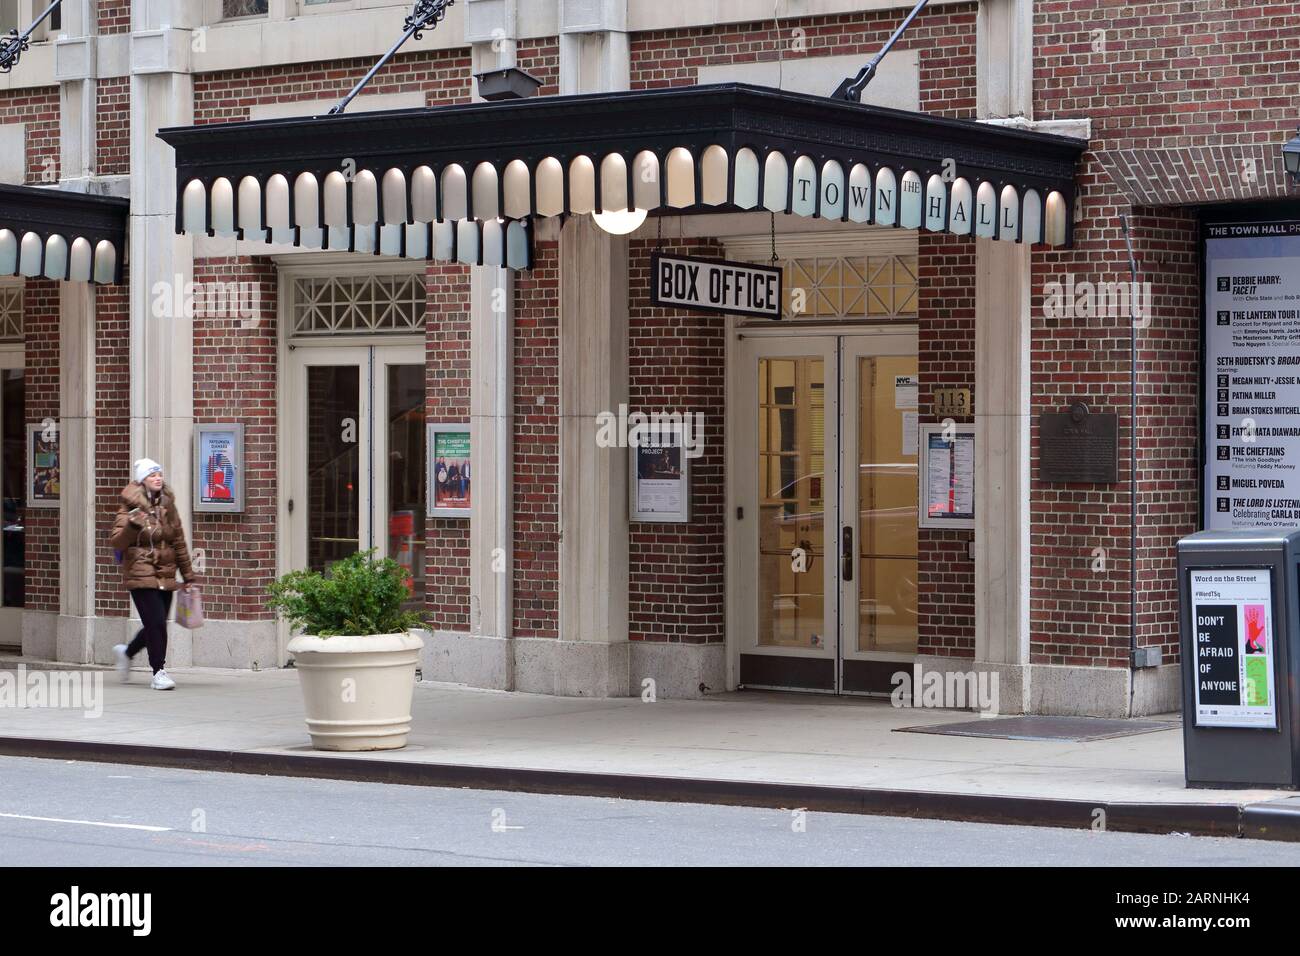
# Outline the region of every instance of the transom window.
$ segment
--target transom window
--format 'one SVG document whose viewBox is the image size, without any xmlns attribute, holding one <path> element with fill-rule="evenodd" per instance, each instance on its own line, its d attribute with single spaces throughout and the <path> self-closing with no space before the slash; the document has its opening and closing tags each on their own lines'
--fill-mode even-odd
<svg viewBox="0 0 1300 956">
<path fill-rule="evenodd" d="M 893 316 L 914 316 L 917 311 L 917 257 L 913 255 L 856 255 L 852 256 L 800 257 L 782 261 L 785 291 L 784 314 L 787 318 L 887 318 Z"/>
<path fill-rule="evenodd" d="M 0 342 L 22 342 L 24 337 L 23 310 L 23 288 L 21 284 L 0 285 Z"/>
<path fill-rule="evenodd" d="M 401 274 L 346 277 L 304 276 L 292 278 L 291 334 L 295 336 L 319 336 L 345 334 L 423 334 L 425 329 L 426 291 L 423 274 Z"/>
</svg>

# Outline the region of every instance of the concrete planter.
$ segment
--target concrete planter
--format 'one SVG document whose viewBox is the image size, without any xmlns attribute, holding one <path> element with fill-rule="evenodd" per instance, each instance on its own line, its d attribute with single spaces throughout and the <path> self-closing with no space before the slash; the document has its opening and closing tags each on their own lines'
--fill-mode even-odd
<svg viewBox="0 0 1300 956">
<path fill-rule="evenodd" d="M 411 711 L 416 667 L 423 639 L 408 633 L 378 635 L 345 635 L 325 638 L 302 634 L 290 640 L 287 649 L 293 656 L 300 678 L 308 728 L 314 749 L 336 751 L 398 750 L 406 745 L 411 725 Z"/>
</svg>

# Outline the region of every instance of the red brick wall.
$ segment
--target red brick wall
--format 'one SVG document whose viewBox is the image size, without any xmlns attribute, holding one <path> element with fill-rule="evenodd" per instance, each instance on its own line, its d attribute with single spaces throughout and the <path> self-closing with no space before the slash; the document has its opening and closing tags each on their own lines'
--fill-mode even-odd
<svg viewBox="0 0 1300 956">
<path fill-rule="evenodd" d="M 691 461 L 691 520 L 689 524 L 633 523 L 630 527 L 629 556 L 629 635 L 630 639 L 695 643 L 721 643 L 725 637 L 725 488 L 723 427 L 725 420 L 725 322 L 718 316 L 674 311 L 651 306 L 646 293 L 650 285 L 650 255 L 656 243 L 652 240 L 632 241 L 629 252 L 630 320 L 628 342 L 629 378 L 629 411 L 704 413 L 703 455 Z M 722 257 L 720 244 L 705 240 L 665 244 L 665 253 Z"/>
<path fill-rule="evenodd" d="M 265 67 L 196 75 L 194 81 L 194 123 L 198 125 L 249 120 L 252 106 L 305 100 L 342 98 L 373 64 L 372 59 L 352 59 L 326 62 Z M 441 105 L 468 101 L 471 94 L 470 59 L 466 50 L 398 55 L 366 86 L 366 94 L 389 94 L 422 90 L 428 105 Z"/>
<path fill-rule="evenodd" d="M 1045 318 L 1040 295 L 1045 281 L 1110 282 L 1129 278 L 1118 217 L 1130 212 L 1142 279 L 1154 283 L 1155 314 L 1139 338 L 1140 447 L 1139 456 L 1139 641 L 1163 646 L 1166 661 L 1177 659 L 1174 541 L 1199 526 L 1197 431 L 1199 287 L 1194 221 L 1187 209 L 1130 210 L 1122 194 L 1089 153 L 1080 172 L 1084 217 L 1076 226 L 1074 251 L 1035 255 L 1034 412 L 1057 411 L 1073 396 L 1089 397 L 1092 408 L 1120 414 L 1120 483 L 1113 485 L 1033 485 L 1033 661 L 1126 666 L 1129 646 L 1128 321 L 1124 316 L 1062 321 Z M 1294 133 L 1296 80 L 1300 77 L 1300 47 L 1283 39 L 1300 35 L 1291 5 L 1236 1 L 1189 4 L 1158 2 L 1116 4 L 1107 0 L 1048 0 L 1035 4 L 1034 108 L 1037 119 L 1091 118 L 1091 151 L 1280 143 Z M 1226 168 L 1205 171 L 1215 179 L 1232 180 L 1242 170 Z M 1093 548 L 1106 549 L 1106 571 L 1093 570 Z"/>
<path fill-rule="evenodd" d="M 0 124 L 25 123 L 26 150 L 24 182 L 34 184 L 57 184 L 60 175 L 59 156 L 59 96 L 57 87 L 16 90 L 0 96 Z"/>
<path fill-rule="evenodd" d="M 430 263 L 426 271 L 428 306 L 426 329 L 426 415 L 429 422 L 468 422 L 470 411 L 470 296 L 468 267 L 457 264 Z M 469 569 L 470 527 L 468 518 L 436 518 L 426 518 L 426 605 L 431 615 L 431 627 L 452 630 L 469 630 Z"/>
<path fill-rule="evenodd" d="M 1199 529 L 1198 393 L 1200 364 L 1199 341 L 1200 312 L 1198 227 L 1193 211 L 1185 209 L 1138 210 L 1132 223 L 1138 239 L 1135 244 L 1141 280 L 1152 284 L 1152 319 L 1139 335 L 1139 473 L 1138 598 L 1139 644 L 1161 646 L 1165 661 L 1177 660 L 1180 652 L 1176 566 L 1176 541 Z"/>
<path fill-rule="evenodd" d="M 974 379 L 975 293 L 975 246 L 970 239 L 922 232 L 918 236 L 918 354 L 920 422 L 933 423 L 942 419 L 927 413 L 933 409 L 937 388 L 970 388 L 977 411 L 981 400 Z M 918 649 L 921 653 L 963 657 L 974 656 L 974 563 L 970 556 L 971 530 L 918 529 Z"/>
<path fill-rule="evenodd" d="M 558 444 L 559 368 L 558 318 L 559 314 L 558 242 L 536 242 L 533 270 L 518 273 L 515 280 L 514 371 L 514 523 L 513 600 L 514 634 L 518 637 L 554 637 L 558 636 L 559 450 Z"/>
<path fill-rule="evenodd" d="M 130 0 L 96 0 L 95 8 L 98 30 L 99 34 L 118 34 L 130 32 Z"/>
<path fill-rule="evenodd" d="M 25 369 L 24 387 L 25 416 L 28 424 L 59 421 L 59 302 L 58 283 L 44 279 L 27 279 L 24 288 Z M 57 508 L 29 508 L 25 511 L 25 605 L 26 609 L 56 612 L 59 608 L 59 512 Z"/>
<path fill-rule="evenodd" d="M 1093 413 L 1118 413 L 1122 437 L 1128 433 L 1128 322 L 1126 316 L 1047 316 L 1043 299 L 1045 283 L 1092 282 L 1121 281 L 1119 252 L 1104 253 L 1119 242 L 1117 222 L 1114 229 L 1075 230 L 1076 248 L 1033 255 L 1031 402 L 1031 659 L 1032 663 L 1126 666 L 1128 655 L 1128 497 L 1126 484 L 1045 483 L 1039 480 L 1039 414 L 1066 411 L 1075 400 L 1084 400 Z M 1127 476 L 1128 443 L 1119 442 L 1120 476 Z M 1104 567 L 1095 562 L 1104 553 Z"/>
<path fill-rule="evenodd" d="M 130 81 L 129 76 L 99 80 L 96 86 L 96 144 L 95 167 L 97 174 L 105 176 L 130 174 Z"/>
<path fill-rule="evenodd" d="M 118 510 L 121 490 L 130 479 L 130 457 L 129 276 L 124 269 L 123 285 L 95 287 L 95 327 L 96 397 L 95 401 L 96 491 L 95 501 L 100 533 L 96 550 L 96 613 L 107 616 L 127 616 L 129 599 L 122 582 L 121 570 L 106 537 Z"/>
<path fill-rule="evenodd" d="M 372 59 L 366 58 L 303 64 L 293 64 L 195 75 L 195 125 L 248 120 L 252 106 L 302 100 L 342 98 L 373 64 Z M 424 91 L 427 106 L 468 102 L 473 93 L 469 52 L 465 49 L 399 55 L 374 77 L 362 95 Z M 517 53 L 519 66 L 543 82 L 538 95 L 552 95 L 558 92 L 558 43 L 553 37 L 519 42 Z"/>
<path fill-rule="evenodd" d="M 684 30 L 635 33 L 631 43 L 631 88 L 638 89 L 691 85 L 697 81 L 699 67 L 728 63 L 745 63 L 856 54 L 866 63 L 898 26 L 901 9 L 872 12 L 782 20 L 779 26 L 771 21 Z M 972 116 L 975 109 L 975 24 L 977 3 L 927 8 L 896 44 L 895 50 L 920 50 L 920 108 L 925 112 L 951 116 Z"/>
<path fill-rule="evenodd" d="M 1300 25 L 1293 3 L 1205 0 L 1193 3 L 1162 0 L 1117 3 L 1112 0 L 1040 0 L 1034 4 L 1035 25 L 1034 104 L 1036 118 L 1091 117 L 1094 150 L 1120 146 L 1161 147 L 1223 143 L 1279 143 L 1295 134 L 1295 93 L 1300 74 Z"/>
<path fill-rule="evenodd" d="M 537 94 L 543 96 L 558 94 L 559 51 L 557 38 L 538 38 L 518 42 L 516 49 L 516 61 L 519 68 L 530 74 L 542 82 Z"/>
<path fill-rule="evenodd" d="M 197 290 L 210 283 L 244 283 L 236 307 L 216 308 L 202 304 L 215 299 L 200 294 L 193 324 L 194 386 L 194 422 L 236 422 L 244 424 L 245 511 L 241 514 L 194 513 L 190 547 L 202 550 L 205 612 L 216 620 L 262 620 L 271 617 L 264 606 L 266 587 L 275 576 L 278 485 L 283 469 L 277 467 L 277 381 L 280 376 L 277 355 L 277 272 L 271 261 L 261 258 L 231 258 L 195 260 L 194 281 Z"/>
</svg>

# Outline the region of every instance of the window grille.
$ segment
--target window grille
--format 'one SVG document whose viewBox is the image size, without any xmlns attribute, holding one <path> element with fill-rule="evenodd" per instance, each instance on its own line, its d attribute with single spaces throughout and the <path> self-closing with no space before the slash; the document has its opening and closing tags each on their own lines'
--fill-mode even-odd
<svg viewBox="0 0 1300 956">
<path fill-rule="evenodd" d="M 423 274 L 345 277 L 313 276 L 294 277 L 292 288 L 292 317 L 291 334 L 295 336 L 323 336 L 343 334 L 423 334 L 425 330 L 426 292 Z"/>
</svg>

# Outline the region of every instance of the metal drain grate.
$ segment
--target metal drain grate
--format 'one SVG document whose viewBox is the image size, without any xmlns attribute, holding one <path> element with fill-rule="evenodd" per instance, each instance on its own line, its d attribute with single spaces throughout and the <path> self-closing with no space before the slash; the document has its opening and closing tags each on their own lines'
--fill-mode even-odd
<svg viewBox="0 0 1300 956">
<path fill-rule="evenodd" d="M 1067 741 L 1077 742 L 1106 739 L 1179 729 L 1181 725 L 1178 721 L 1047 716 L 1022 716 L 1002 718 L 982 718 L 977 720 L 943 724 L 895 728 L 901 732 L 1024 740 Z"/>
</svg>

